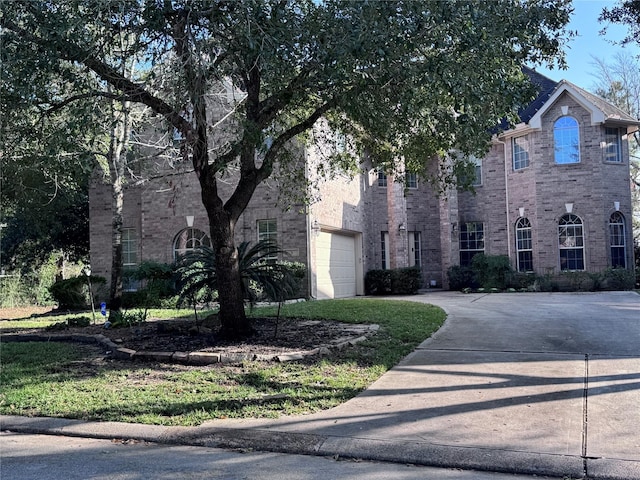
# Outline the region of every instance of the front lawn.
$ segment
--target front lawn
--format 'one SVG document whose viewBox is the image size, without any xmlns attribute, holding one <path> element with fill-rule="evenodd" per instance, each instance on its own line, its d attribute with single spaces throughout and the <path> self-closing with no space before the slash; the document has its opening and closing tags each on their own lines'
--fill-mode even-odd
<svg viewBox="0 0 640 480">
<path fill-rule="evenodd" d="M 215 418 L 276 417 L 283 414 L 306 414 L 335 406 L 357 395 L 441 326 L 446 316 L 440 308 L 420 303 L 374 299 L 350 299 L 303 302 L 284 306 L 282 314 L 289 317 L 335 320 L 352 323 L 376 323 L 381 326 L 379 332 L 366 341 L 323 358 L 315 357 L 301 362 L 279 363 L 244 362 L 240 365 L 215 365 L 200 367 L 172 364 L 150 364 L 104 359 L 93 346 L 55 343 L 3 343 L 0 352 L 2 369 L 0 373 L 0 414 L 63 417 L 90 420 L 119 421 L 171 425 L 196 425 Z M 275 315 L 275 308 L 254 309 L 253 315 Z M 59 321 L 41 318 L 42 323 Z M 19 322 L 11 322 L 12 329 Z"/>
</svg>

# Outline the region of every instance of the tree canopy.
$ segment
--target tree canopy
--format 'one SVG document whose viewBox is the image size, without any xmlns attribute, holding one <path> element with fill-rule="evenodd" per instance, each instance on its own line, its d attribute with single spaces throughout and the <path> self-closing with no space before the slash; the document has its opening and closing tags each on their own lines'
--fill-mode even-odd
<svg viewBox="0 0 640 480">
<path fill-rule="evenodd" d="M 220 278 L 221 322 L 230 331 L 246 330 L 236 247 L 233 242 L 234 227 L 259 184 L 270 177 L 290 142 L 308 132 L 321 117 L 327 119 L 334 130 L 348 136 L 356 152 L 367 152 L 374 162 L 390 170 L 400 158 L 410 170 L 423 171 L 429 162 L 454 148 L 466 153 L 484 153 L 494 128 L 504 117 L 515 121 L 518 109 L 533 99 L 534 91 L 521 70 L 523 65 L 563 63 L 562 48 L 570 33 L 566 29 L 571 9 L 569 0 L 438 1 L 246 0 L 242 1 L 144 0 L 16 0 L 5 5 L 0 18 L 2 44 L 15 45 L 13 52 L 36 51 L 42 58 L 72 68 L 109 86 L 109 96 L 145 105 L 178 131 L 184 140 L 183 148 L 200 182 Z M 230 97 L 224 137 L 217 134 L 221 125 L 208 108 L 208 96 L 215 86 L 225 82 L 238 94 Z M 237 165 L 238 173 L 234 190 L 227 199 L 220 195 L 217 175 Z M 69 100 L 107 94 L 94 88 L 88 82 L 76 91 L 60 93 Z M 118 69 L 125 59 L 136 59 L 141 74 L 131 80 Z M 131 40 L 122 48 L 122 35 Z"/>
<path fill-rule="evenodd" d="M 640 45 L 640 0 L 623 0 L 611 7 L 605 7 L 602 12 L 599 19 L 601 21 L 607 21 L 627 25 L 629 29 L 629 33 L 622 42 L 623 44 L 628 43 L 635 42 Z"/>
</svg>

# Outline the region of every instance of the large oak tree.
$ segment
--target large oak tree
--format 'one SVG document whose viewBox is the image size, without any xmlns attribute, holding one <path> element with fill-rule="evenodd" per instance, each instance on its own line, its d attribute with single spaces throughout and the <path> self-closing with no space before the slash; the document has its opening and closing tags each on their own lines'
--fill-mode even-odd
<svg viewBox="0 0 640 480">
<path fill-rule="evenodd" d="M 244 1 L 150 0 L 44 0 L 11 1 L 3 10 L 1 21 L 3 39 L 74 65 L 100 78 L 120 100 L 143 104 L 162 117 L 179 132 L 201 187 L 202 201 L 208 215 L 219 280 L 220 318 L 225 332 L 239 336 L 250 330 L 244 311 L 234 230 L 257 187 L 271 176 L 284 151 L 323 118 L 385 169 L 392 170 L 397 158 L 413 171 L 424 171 L 427 163 L 455 148 L 465 153 L 483 153 L 496 126 L 505 118 L 516 121 L 516 111 L 535 94 L 520 68 L 526 64 L 562 62 L 561 49 L 569 34 L 565 29 L 571 9 L 566 0 L 432 1 L 248 0 Z M 213 86 L 226 81 L 243 94 L 233 105 L 227 118 L 235 133 L 219 144 L 206 98 Z M 238 170 L 232 194 L 224 198 L 219 189 L 219 175 L 232 167 Z M 116 67 L 134 56 L 147 74 L 130 80 Z M 113 42 L 124 33 L 133 41 L 114 58 Z"/>
</svg>

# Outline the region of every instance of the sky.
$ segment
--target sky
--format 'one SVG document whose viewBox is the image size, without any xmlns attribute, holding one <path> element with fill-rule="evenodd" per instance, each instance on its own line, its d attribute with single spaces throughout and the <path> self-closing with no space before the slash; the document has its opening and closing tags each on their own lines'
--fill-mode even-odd
<svg viewBox="0 0 640 480">
<path fill-rule="evenodd" d="M 640 55 L 640 46 L 636 43 L 623 47 L 610 43 L 622 39 L 628 32 L 627 27 L 623 25 L 598 22 L 598 18 L 605 5 L 610 7 L 618 3 L 612 0 L 607 1 L 597 0 L 573 0 L 574 10 L 568 28 L 577 32 L 577 36 L 569 42 L 568 47 L 565 51 L 568 66 L 568 70 L 551 70 L 541 67 L 535 67 L 538 72 L 556 81 L 564 79 L 584 89 L 592 91 L 597 79 L 594 75 L 598 72 L 593 63 L 593 56 L 603 59 L 612 59 L 617 52 L 627 52 L 636 56 Z M 607 35 L 603 37 L 598 33 L 607 25 Z"/>
</svg>

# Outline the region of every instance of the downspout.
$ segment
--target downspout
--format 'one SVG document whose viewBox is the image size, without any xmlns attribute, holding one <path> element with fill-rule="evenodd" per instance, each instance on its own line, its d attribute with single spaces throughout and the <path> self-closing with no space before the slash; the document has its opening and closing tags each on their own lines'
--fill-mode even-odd
<svg viewBox="0 0 640 480">
<path fill-rule="evenodd" d="M 311 219 L 311 210 L 310 205 L 308 202 L 305 206 L 306 226 L 306 239 L 307 246 L 306 250 L 307 278 L 307 291 L 309 299 L 317 297 L 317 291 L 315 296 L 312 294 L 314 293 L 312 289 L 314 284 L 312 276 L 313 275 L 312 264 L 312 257 L 311 253 L 312 243 L 311 235 L 315 235 Z M 308 182 L 310 174 L 308 153 L 305 147 L 304 152 L 305 178 Z"/>
<path fill-rule="evenodd" d="M 511 260 L 512 247 L 511 236 L 511 229 L 510 210 L 509 191 L 508 182 L 509 164 L 507 156 L 507 152 L 506 143 L 500 140 L 496 137 L 495 141 L 503 146 L 504 168 L 505 192 L 505 211 L 506 215 L 507 247 L 507 254 L 509 259 Z"/>
</svg>

